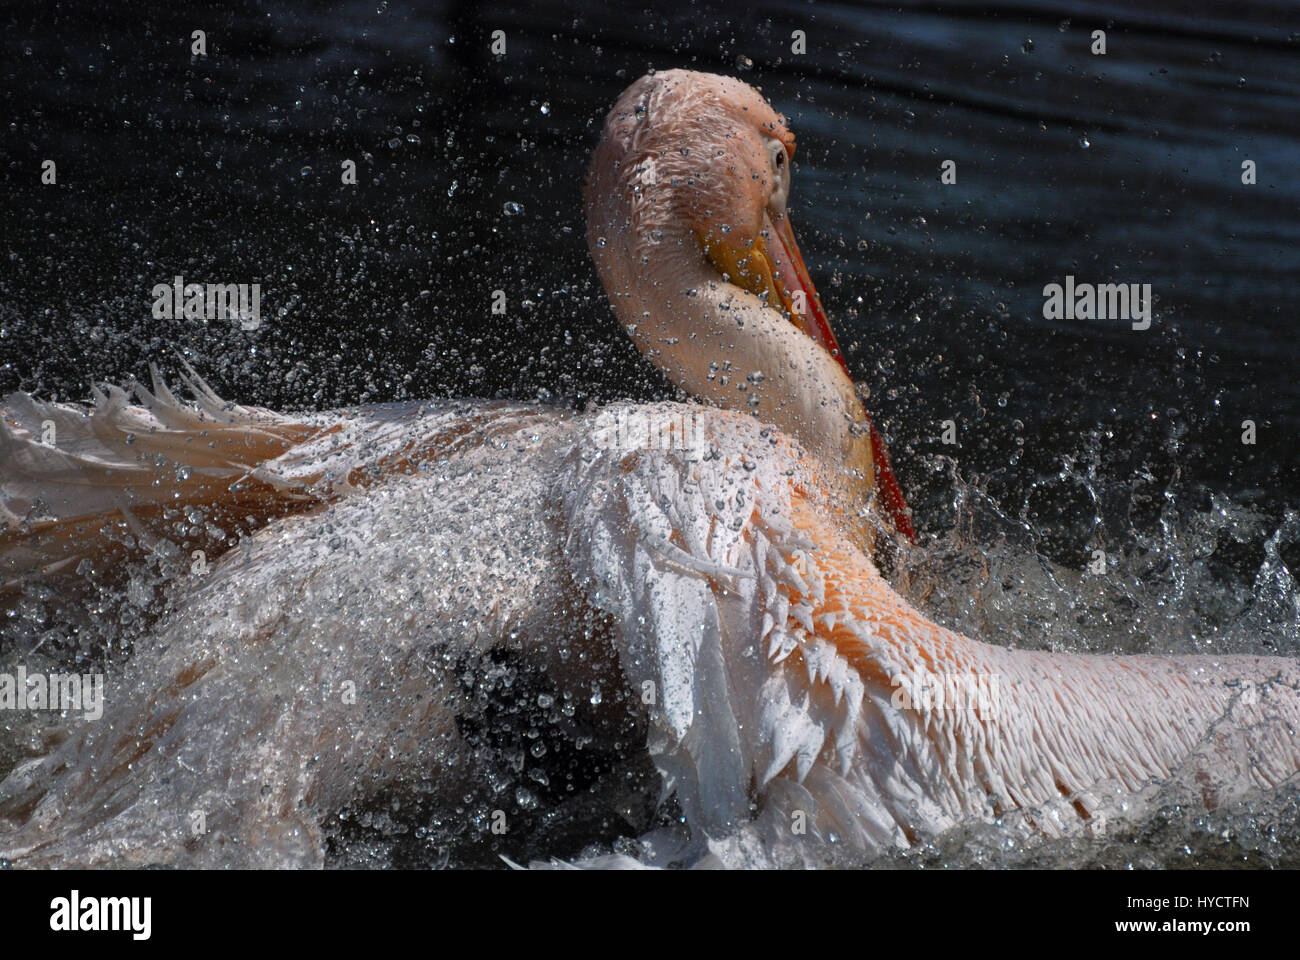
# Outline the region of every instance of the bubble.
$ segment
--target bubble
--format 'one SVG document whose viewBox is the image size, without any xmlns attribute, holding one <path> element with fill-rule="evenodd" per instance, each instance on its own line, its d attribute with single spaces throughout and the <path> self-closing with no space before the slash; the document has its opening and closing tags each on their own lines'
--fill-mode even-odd
<svg viewBox="0 0 1300 960">
<path fill-rule="evenodd" d="M 523 205 L 515 201 L 506 201 L 503 207 L 503 211 L 506 216 L 516 216 L 524 213 L 524 209 Z"/>
</svg>

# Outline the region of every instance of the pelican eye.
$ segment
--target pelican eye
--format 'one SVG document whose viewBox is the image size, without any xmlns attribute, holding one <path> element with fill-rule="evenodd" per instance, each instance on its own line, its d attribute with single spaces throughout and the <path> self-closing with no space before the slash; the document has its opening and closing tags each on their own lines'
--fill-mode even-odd
<svg viewBox="0 0 1300 960">
<path fill-rule="evenodd" d="M 789 159 L 785 145 L 780 140 L 772 138 L 767 141 L 767 146 L 773 179 L 773 188 L 770 200 L 771 207 L 779 212 L 783 212 L 789 194 L 790 176 Z"/>
</svg>

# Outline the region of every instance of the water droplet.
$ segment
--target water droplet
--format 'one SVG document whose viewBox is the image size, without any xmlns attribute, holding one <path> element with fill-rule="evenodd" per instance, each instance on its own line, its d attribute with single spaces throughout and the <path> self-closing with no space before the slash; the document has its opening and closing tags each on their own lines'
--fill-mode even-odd
<svg viewBox="0 0 1300 960">
<path fill-rule="evenodd" d="M 737 57 L 736 62 L 736 68 L 741 71 L 747 71 L 753 68 L 753 61 L 748 57 L 742 54 Z"/>
<path fill-rule="evenodd" d="M 540 107 L 539 110 L 542 115 L 550 115 L 551 109 L 549 102 L 543 102 Z"/>
<path fill-rule="evenodd" d="M 524 207 L 519 203 L 515 201 L 507 201 L 502 208 L 506 216 L 515 216 L 524 213 Z"/>
<path fill-rule="evenodd" d="M 1084 149 L 1088 149 L 1091 145 L 1090 141 L 1086 135 L 1079 137 L 1079 145 Z"/>
<path fill-rule="evenodd" d="M 1024 53 L 1029 53 L 1033 51 L 1034 47 L 1034 42 L 1031 38 L 1027 38 L 1022 42 L 1021 48 Z"/>
</svg>

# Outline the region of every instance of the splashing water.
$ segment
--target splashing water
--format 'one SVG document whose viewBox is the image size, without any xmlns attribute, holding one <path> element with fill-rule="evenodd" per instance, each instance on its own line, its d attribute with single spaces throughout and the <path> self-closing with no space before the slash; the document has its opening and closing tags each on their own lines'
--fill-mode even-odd
<svg viewBox="0 0 1300 960">
<path fill-rule="evenodd" d="M 1187 507 L 1173 489 L 1148 527 L 1106 519 L 1125 515 L 1132 482 L 1109 477 L 1095 441 L 1063 460 L 1062 481 L 1084 487 L 1097 508 L 1090 524 L 1104 545 L 1104 566 L 1096 560 L 1082 570 L 1047 558 L 1045 530 L 1009 513 L 976 484 L 964 480 L 952 460 L 940 458 L 949 516 L 930 519 L 940 532 L 895 556 L 893 583 L 929 616 L 981 640 L 1029 649 L 1096 653 L 1300 653 L 1297 582 L 1282 559 L 1282 549 L 1300 538 L 1300 517 L 1292 512 L 1270 526 L 1257 512 L 1214 494 L 1205 509 Z M 449 799 L 435 773 L 402 779 L 340 808 L 324 826 L 330 864 L 421 866 L 493 865 L 499 853 L 519 859 L 586 856 L 612 851 L 636 855 L 635 837 L 678 816 L 671 801 L 660 806 L 660 782 L 646 751 L 635 699 L 625 688 L 614 664 L 579 684 L 565 682 L 514 651 L 509 642 L 485 654 L 466 654 L 453 667 L 466 704 L 459 722 L 460 752 L 439 763 L 480 771 Z M 879 856 L 874 865 L 1064 867 L 1300 866 L 1300 785 L 1248 794 L 1207 813 L 1197 783 L 1178 770 L 1168 781 L 1150 784 L 1140 799 L 1116 793 L 1110 800 L 1115 823 L 1102 837 L 1043 839 L 1024 829 L 1025 811 L 992 824 L 966 824 L 906 851 Z M 139 645 L 144 656 L 158 656 L 148 638 L 166 608 L 190 547 L 211 524 L 200 510 L 167 516 L 171 537 L 157 539 L 152 554 L 129 565 L 123 574 L 84 568 L 63 583 L 29 582 L 6 611 L 3 669 L 104 671 L 120 677 Z M 499 489 L 521 483 L 505 466 L 452 471 L 438 495 L 466 497 L 462 524 L 420 531 L 422 564 L 473 539 L 484 487 Z M 48 714 L 4 717 L 0 771 L 43 751 L 59 729 Z M 346 591 L 313 593 L 311 605 L 296 614 L 322 623 L 356 620 L 361 626 L 391 603 L 379 596 L 359 621 Z M 608 642 L 602 621 L 582 623 L 580 643 L 557 640 L 557 648 Z M 515 823 L 508 841 L 490 831 L 494 811 L 507 807 Z M 233 549 L 255 556 L 271 529 L 256 540 L 227 533 Z M 1256 569 L 1245 570 L 1233 551 L 1254 544 L 1263 555 Z M 862 865 L 827 847 L 826 866 Z"/>
<path fill-rule="evenodd" d="M 838 21 L 834 48 L 811 45 L 800 72 L 765 59 L 760 41 L 737 53 L 735 11 L 698 5 L 670 29 L 681 60 L 762 83 L 799 130 L 801 242 L 847 354 L 891 437 L 914 441 L 962 399 L 965 378 L 1024 402 L 984 420 L 993 448 L 982 460 L 894 447 L 905 485 L 931 491 L 915 501 L 923 544 L 897 554 L 891 581 L 928 616 L 987 642 L 1058 651 L 1300 654 L 1300 596 L 1293 572 L 1300 539 L 1292 476 L 1250 466 L 1224 484 L 1170 437 L 1162 465 L 1123 466 L 1097 406 L 1114 402 L 1130 422 L 1171 398 L 1186 409 L 1274 417 L 1278 432 L 1294 434 L 1296 385 L 1285 349 L 1296 266 L 1295 178 L 1247 189 L 1218 182 L 1204 151 L 1235 157 L 1242 142 L 1295 148 L 1287 88 L 1297 62 L 1260 9 L 1191 28 L 1180 4 L 1144 6 L 1144 58 L 1115 49 L 1104 63 L 1068 54 L 1086 36 L 1084 10 L 1047 35 L 1015 9 L 956 19 L 925 7 Z M 371 27 L 366 67 L 300 72 L 302 43 L 358 50 L 344 22 L 285 12 L 275 34 L 233 12 L 229 56 L 200 62 L 157 54 L 144 74 L 129 69 L 140 22 L 158 37 L 188 34 L 182 11 L 144 11 L 83 33 L 23 28 L 27 5 L 12 36 L 49 36 L 23 55 L 47 80 L 9 98 L 14 141 L 78 143 L 103 160 L 46 190 L 17 192 L 0 305 L 3 387 L 81 399 L 87 378 L 122 380 L 179 346 L 233 399 L 285 409 L 446 396 L 661 398 L 666 390 L 611 321 L 582 242 L 580 183 L 594 121 L 662 49 L 644 47 L 665 28 L 655 11 L 588 11 L 572 48 L 526 68 L 478 69 L 466 39 L 494 26 L 463 4 L 455 23 L 406 9 Z M 327 828 L 332 865 L 448 866 L 635 849 L 632 837 L 676 818 L 647 759 L 637 718 L 615 673 L 567 686 L 505 649 L 456 664 L 458 683 L 473 708 L 459 731 L 482 778 L 450 801 L 417 776 L 335 812 Z M 1293 784 L 1205 812 L 1179 775 L 1151 787 L 1154 808 L 1099 839 L 1025 840 L 1012 824 L 964 826 L 880 864 L 911 866 L 1300 866 L 1300 804 Z M 126 672 L 166 614 L 170 590 L 198 540 L 253 552 L 252 533 L 221 518 L 175 510 L 145 559 L 58 573 L 0 602 L 0 669 Z M 1153 284 L 1169 312 L 1142 338 L 1097 326 L 1048 329 L 1037 292 L 1085 258 Z M 263 281 L 276 315 L 258 330 L 180 318 L 161 326 L 147 314 L 149 287 L 178 273 L 197 280 Z M 0 775 L 59 735 L 54 716 L 0 715 Z M 318 190 L 337 161 L 316 158 L 340 130 L 354 143 L 362 191 Z M 248 51 L 266 42 L 254 102 L 302 105 L 269 119 L 244 106 Z M 1012 448 L 1014 413 L 1059 453 L 1053 470 Z M 1013 493 L 973 474 L 999 458 L 1034 478 Z M 512 47 L 546 49 L 556 30 L 541 17 L 512 36 Z M 70 103 L 86 104 L 108 119 L 92 144 Z M 953 191 L 931 188 L 940 159 L 963 158 Z M 504 840 L 491 834 L 491 812 L 505 805 L 520 821 Z M 768 38 L 781 16 L 758 4 L 751 34 Z M 482 292 L 508 289 L 508 315 L 488 315 Z M 447 38 L 435 48 L 405 41 L 432 28 Z M 230 175 L 239 166 L 267 171 L 272 180 Z M 135 534 L 124 526 L 109 533 L 130 549 Z M 322 622 L 341 613 L 318 597 Z M 394 116 L 420 135 L 388 129 Z"/>
</svg>

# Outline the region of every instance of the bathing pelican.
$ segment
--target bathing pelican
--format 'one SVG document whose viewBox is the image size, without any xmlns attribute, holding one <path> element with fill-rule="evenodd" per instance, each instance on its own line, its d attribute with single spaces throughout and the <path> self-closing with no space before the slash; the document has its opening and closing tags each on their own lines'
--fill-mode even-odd
<svg viewBox="0 0 1300 960">
<path fill-rule="evenodd" d="M 1185 771 L 1212 807 L 1239 790 L 1274 786 L 1300 769 L 1300 669 L 1288 658 L 1070 655 L 1017 650 L 965 637 L 928 621 L 882 579 L 871 553 L 882 536 L 910 534 L 907 510 L 798 253 L 786 213 L 794 138 L 755 90 L 734 79 L 674 70 L 640 78 L 614 104 L 595 154 L 587 190 L 588 244 L 616 315 L 645 355 L 705 405 L 617 404 L 586 414 L 508 403 L 399 404 L 297 416 L 225 403 L 189 371 L 187 402 L 163 384 L 97 390 L 91 409 L 9 396 L 0 433 L 0 580 L 18 590 L 35 577 L 77 578 L 142 554 L 204 553 L 212 565 L 177 565 L 164 613 L 109 689 L 104 718 L 53 730 L 0 782 L 0 855 L 18 864 L 318 865 L 324 858 L 322 821 L 357 799 L 415 778 L 457 796 L 469 771 L 457 719 L 469 705 L 457 664 L 505 645 L 575 690 L 588 690 L 613 668 L 640 705 L 649 754 L 682 813 L 682 826 L 645 836 L 640 863 L 751 866 L 820 861 L 829 845 L 862 856 L 910 845 L 964 821 L 997 819 L 1029 833 L 1095 832 L 1151 783 Z"/>
</svg>

